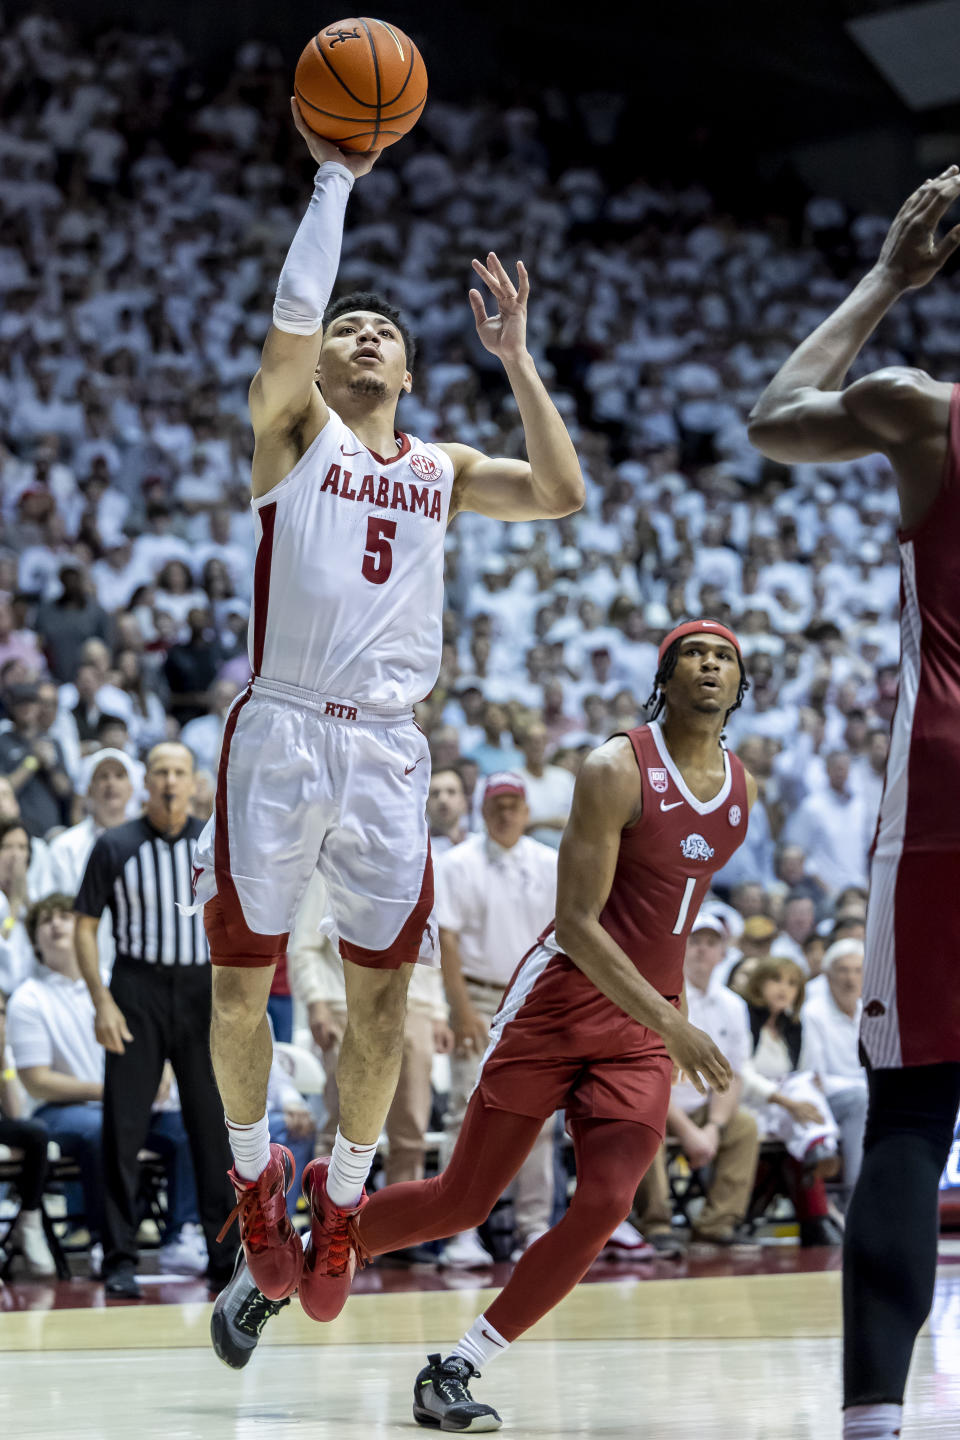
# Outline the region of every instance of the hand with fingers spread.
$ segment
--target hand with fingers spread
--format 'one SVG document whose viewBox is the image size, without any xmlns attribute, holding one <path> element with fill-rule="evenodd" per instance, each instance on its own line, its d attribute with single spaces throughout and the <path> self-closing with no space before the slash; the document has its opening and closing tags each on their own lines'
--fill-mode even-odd
<svg viewBox="0 0 960 1440">
<path fill-rule="evenodd" d="M 960 169 L 954 164 L 937 177 L 926 181 L 907 199 L 894 219 L 883 245 L 876 268 L 890 275 L 901 289 L 917 288 L 926 284 L 939 270 L 960 244 L 960 225 L 955 226 L 940 238 L 937 233 L 939 223 L 960 195 Z"/>
<path fill-rule="evenodd" d="M 481 343 L 491 353 L 496 355 L 505 363 L 522 358 L 526 351 L 526 310 L 529 291 L 529 280 L 523 262 L 517 261 L 518 285 L 514 285 L 495 252 L 489 252 L 486 265 L 475 259 L 472 263 L 474 270 L 487 286 L 497 304 L 497 314 L 487 316 L 484 298 L 478 289 L 470 289 L 469 297 Z"/>
<path fill-rule="evenodd" d="M 357 178 L 369 173 L 383 151 L 375 150 L 364 153 L 354 153 L 341 150 L 332 142 L 325 139 L 311 130 L 305 121 L 296 97 L 291 97 L 291 111 L 296 128 L 304 139 L 311 155 L 318 165 L 328 162 L 335 162 L 343 165 Z"/>
<path fill-rule="evenodd" d="M 709 1090 L 724 1094 L 732 1080 L 732 1071 L 729 1063 L 708 1035 L 678 1015 L 675 1022 L 663 1036 L 664 1046 L 679 1072 L 679 1078 L 689 1080 L 700 1094 L 706 1094 Z"/>
</svg>

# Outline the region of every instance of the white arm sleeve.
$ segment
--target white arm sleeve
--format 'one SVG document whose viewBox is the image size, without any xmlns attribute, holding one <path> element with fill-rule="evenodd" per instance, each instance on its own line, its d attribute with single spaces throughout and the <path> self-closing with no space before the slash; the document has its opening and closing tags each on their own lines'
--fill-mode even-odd
<svg viewBox="0 0 960 1440">
<path fill-rule="evenodd" d="M 291 334 L 313 335 L 320 329 L 338 269 L 346 204 L 355 179 L 346 167 L 335 162 L 325 162 L 316 172 L 313 193 L 306 213 L 291 244 L 279 279 L 273 311 L 273 323 L 277 329 Z"/>
</svg>

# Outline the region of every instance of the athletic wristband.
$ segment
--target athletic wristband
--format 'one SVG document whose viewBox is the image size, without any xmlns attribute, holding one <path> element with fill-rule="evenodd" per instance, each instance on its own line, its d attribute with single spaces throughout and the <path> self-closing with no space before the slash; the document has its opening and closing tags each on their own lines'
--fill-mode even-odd
<svg viewBox="0 0 960 1440">
<path fill-rule="evenodd" d="M 0 1072 L 0 1079 L 6 1082 L 13 1081 L 16 1077 L 16 1070 L 11 1067 Z"/>
<path fill-rule="evenodd" d="M 307 210 L 290 247 L 278 283 L 273 311 L 273 325 L 285 333 L 311 336 L 320 329 L 338 269 L 346 204 L 355 178 L 343 164 L 332 161 L 321 165 L 316 172 L 313 193 Z"/>
<path fill-rule="evenodd" d="M 38 771 L 40 767 L 40 763 L 35 755 L 28 754 L 21 763 L 21 767 L 31 773 Z"/>
</svg>

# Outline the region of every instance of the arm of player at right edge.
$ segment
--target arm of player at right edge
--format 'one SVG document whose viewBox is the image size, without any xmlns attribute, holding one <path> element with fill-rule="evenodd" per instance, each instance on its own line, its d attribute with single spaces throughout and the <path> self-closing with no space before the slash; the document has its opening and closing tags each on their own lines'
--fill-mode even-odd
<svg viewBox="0 0 960 1440">
<path fill-rule="evenodd" d="M 709 1036 L 690 1024 L 678 1009 L 649 984 L 604 928 L 599 919 L 611 891 L 623 828 L 640 817 L 641 784 L 629 742 L 617 737 L 589 754 L 578 776 L 571 812 L 559 851 L 555 939 L 564 952 L 603 994 L 634 1020 L 659 1034 L 671 1058 L 702 1095 L 710 1089 L 723 1092 L 731 1082 L 731 1067 Z"/>
<path fill-rule="evenodd" d="M 347 201 L 355 179 L 369 172 L 381 152 L 348 154 L 308 129 L 294 99 L 290 100 L 294 122 L 318 166 L 311 200 L 288 252 L 278 284 L 271 325 L 262 351 L 261 364 L 249 390 L 250 413 L 259 455 L 254 460 L 254 494 L 261 494 L 272 488 L 268 476 L 276 483 L 298 459 L 294 435 L 308 424 L 318 434 L 329 415 L 315 380 L 323 333 L 323 318 L 338 270 Z"/>
<path fill-rule="evenodd" d="M 938 238 L 938 224 L 960 194 L 960 171 L 953 165 L 935 179 L 928 180 L 908 198 L 893 221 L 877 261 L 838 308 L 796 348 L 771 381 L 751 412 L 748 434 L 752 444 L 766 456 L 785 464 L 845 461 L 878 452 L 887 456 L 898 475 L 904 524 L 917 524 L 939 490 L 945 446 L 951 386 L 937 382 L 920 370 L 898 367 L 875 371 L 844 387 L 848 370 L 885 315 L 903 294 L 932 280 L 960 243 L 960 225 Z"/>
</svg>

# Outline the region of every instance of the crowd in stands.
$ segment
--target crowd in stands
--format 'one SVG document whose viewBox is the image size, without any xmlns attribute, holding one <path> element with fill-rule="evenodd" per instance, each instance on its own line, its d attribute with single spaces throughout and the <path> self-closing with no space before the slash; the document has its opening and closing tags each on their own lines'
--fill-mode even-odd
<svg viewBox="0 0 960 1440">
<path fill-rule="evenodd" d="M 558 522 L 511 524 L 460 514 L 447 535 L 447 605 L 441 678 L 417 715 L 432 744 L 434 853 L 482 832 L 485 777 L 507 771 L 522 779 L 533 839 L 557 847 L 580 761 L 591 747 L 642 719 L 661 637 L 679 619 L 704 613 L 730 623 L 741 635 L 750 688 L 726 735 L 761 785 L 745 844 L 718 879 L 715 911 L 735 984 L 748 993 L 750 962 L 781 964 L 755 989 L 743 1094 L 762 1131 L 775 1133 L 770 1098 L 790 1075 L 817 1072 L 828 1101 L 860 1083 L 839 1041 L 854 1022 L 832 979 L 820 985 L 820 1050 L 798 1034 L 801 990 L 842 943 L 861 939 L 869 843 L 877 813 L 896 691 L 899 589 L 896 485 L 883 459 L 787 469 L 767 462 L 746 442 L 745 414 L 789 350 L 848 290 L 847 273 L 874 257 L 887 222 L 812 198 L 797 245 L 782 222 L 757 223 L 718 213 L 706 188 L 654 186 L 630 171 L 611 185 L 609 163 L 566 168 L 534 112 L 431 100 L 417 129 L 354 188 L 337 288 L 379 288 L 410 315 L 421 358 L 399 421 L 410 432 L 514 455 L 522 444 L 518 415 L 497 363 L 477 344 L 466 294 L 473 254 L 522 256 L 531 275 L 529 343 L 578 447 L 588 491 L 583 512 Z M 237 51 L 225 81 L 200 74 L 176 39 L 111 29 L 82 44 L 65 20 L 37 11 L 0 33 L 0 992 L 8 995 L 45 972 L 35 902 L 74 892 L 94 834 L 138 809 L 145 751 L 179 734 L 198 759 L 195 815 L 209 815 L 224 715 L 249 674 L 246 643 L 253 556 L 246 393 L 270 319 L 276 276 L 309 194 L 310 165 L 289 125 L 289 76 L 275 51 L 254 41 Z M 925 364 L 938 373 L 960 342 L 957 286 L 948 278 L 899 306 L 862 362 Z M 855 1150 L 844 1101 L 817 1142 Z M 602 113 L 577 112 L 605 160 Z M 443 999 L 425 998 L 422 1025 L 442 1025 Z M 111 935 L 101 934 L 101 961 L 109 970 Z"/>
</svg>

